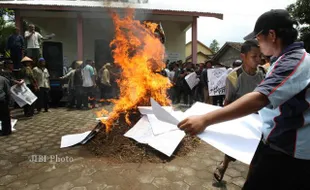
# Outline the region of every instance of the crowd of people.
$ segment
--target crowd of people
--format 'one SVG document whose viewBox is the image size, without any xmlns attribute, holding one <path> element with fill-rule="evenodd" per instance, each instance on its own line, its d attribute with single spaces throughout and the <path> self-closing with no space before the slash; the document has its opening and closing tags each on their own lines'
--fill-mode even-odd
<svg viewBox="0 0 310 190">
<path fill-rule="evenodd" d="M 240 68 L 243 63 L 245 58 L 241 57 L 241 58 L 231 63 L 231 67 L 229 67 L 214 63 L 210 60 L 203 63 L 198 64 L 194 64 L 190 62 L 183 63 L 182 61 L 171 62 L 167 61 L 167 67 L 162 72 L 163 75 L 168 77 L 173 86 L 168 92 L 171 99 L 174 104 L 182 103 L 187 106 L 191 106 L 194 102 L 198 101 L 220 106 L 224 106 L 225 94 L 221 95 L 211 96 L 209 94 L 209 80 L 208 73 L 208 69 L 221 68 L 225 67 L 228 71 L 224 73 L 227 75 L 236 68 Z M 192 90 L 186 81 L 185 77 L 194 71 L 199 79 L 199 83 Z M 269 62 L 269 58 L 264 56 L 261 54 L 258 56 L 260 69 L 265 71 L 268 66 Z M 249 44 L 258 42 L 253 41 L 249 41 L 244 43 L 241 49 L 241 54 L 243 54 L 244 48 L 249 46 Z M 246 80 L 243 81 L 246 82 Z"/>
<path fill-rule="evenodd" d="M 36 112 L 40 113 L 43 108 L 45 112 L 49 112 L 50 93 L 50 74 L 47 68 L 44 58 L 40 57 L 40 50 L 39 39 L 45 39 L 40 33 L 35 31 L 34 25 L 29 25 L 29 30 L 25 32 L 24 38 L 19 33 L 19 29 L 16 28 L 15 33 L 10 36 L 8 40 L 8 48 L 11 53 L 11 59 L 3 62 L 0 74 L 9 81 L 9 87 L 15 84 L 20 85 L 24 83 L 38 98 L 34 104 L 24 106 L 24 117 L 32 117 Z M 106 63 L 97 71 L 94 61 L 90 60 L 82 61 L 76 59 L 60 78 L 63 82 L 68 84 L 68 96 L 67 107 L 79 109 L 91 109 L 100 105 L 105 105 L 110 104 L 108 100 L 112 98 L 117 98 L 119 94 L 119 90 L 116 81 L 120 76 L 120 69 L 114 64 Z M 173 86 L 168 92 L 171 99 L 174 104 L 182 103 L 188 106 L 192 105 L 195 101 L 199 101 L 220 106 L 224 104 L 225 95 L 215 96 L 209 96 L 208 83 L 208 69 L 216 67 L 224 67 L 220 65 L 214 66 L 211 60 L 204 63 L 196 64 L 189 62 L 184 63 L 181 61 L 171 62 L 167 61 L 166 68 L 160 73 L 169 79 Z M 190 88 L 185 79 L 186 76 L 195 71 L 200 81 L 193 89 Z M 232 67 L 228 71 L 241 66 L 244 61 L 243 59 L 232 62 Z M 7 104 L 10 109 L 18 107 L 14 104 L 11 97 Z M 23 50 L 24 39 L 27 44 L 25 54 Z M 260 64 L 265 64 L 264 59 Z M 10 94 L 8 89 L 5 94 Z"/>
<path fill-rule="evenodd" d="M 210 61 L 199 64 L 177 62 L 167 63 L 167 68 L 160 73 L 167 77 L 175 85 L 168 91 L 173 103 L 180 103 L 183 96 L 183 104 L 190 105 L 195 101 L 202 101 L 209 104 L 224 106 L 223 108 L 204 115 L 188 117 L 177 125 L 180 129 L 191 135 L 195 135 L 204 131 L 206 127 L 218 123 L 238 118 L 253 113 L 259 113 L 263 121 L 261 142 L 258 146 L 251 164 L 247 178 L 243 188 L 252 190 L 259 189 L 310 189 L 307 179 L 310 174 L 310 114 L 309 110 L 310 56 L 305 50 L 302 42 L 296 42 L 298 33 L 294 26 L 296 23 L 286 10 L 271 10 L 260 16 L 255 25 L 254 31 L 249 35 L 245 37 L 245 41 L 241 48 L 240 60 L 232 62 L 232 68 L 228 69 L 225 86 L 225 95 L 217 97 L 209 95 L 208 82 L 208 71 L 215 65 Z M 48 112 L 49 73 L 45 66 L 45 58 L 38 58 L 37 64 L 31 57 L 16 55 L 19 57 L 13 59 L 13 67 L 11 61 L 5 64 L 0 77 L 0 115 L 2 123 L 1 135 L 11 134 L 9 105 L 10 105 L 9 93 L 10 86 L 14 84 L 20 85 L 24 83 L 39 97 L 34 105 L 25 105 L 24 110 L 25 116 L 29 117 L 33 116 L 36 107 L 39 113 L 43 107 Z M 115 80 L 111 80 L 112 76 L 119 77 L 120 71 L 117 67 L 118 72 L 113 72 L 113 64 L 107 63 L 97 72 L 93 61 L 73 61 L 70 71 L 60 78 L 69 79 L 69 97 L 68 106 L 79 108 L 94 108 L 96 104 L 96 89 L 100 89 L 100 99 L 106 100 L 118 94 L 112 93 Z M 220 182 L 223 178 L 230 162 L 235 161 L 231 156 L 225 155 L 222 162 L 217 166 L 214 175 L 215 179 Z M 184 77 L 195 71 L 201 81 L 191 90 Z M 22 67 L 17 78 L 9 73 L 18 67 L 15 62 L 21 58 Z M 25 34 L 26 38 L 44 38 L 32 31 L 31 26 L 29 32 Z M 17 47 L 24 42 L 17 36 L 9 38 L 16 41 Z M 37 55 L 35 42 L 30 48 L 31 55 Z M 14 48 L 10 47 L 15 55 Z"/>
<path fill-rule="evenodd" d="M 97 106 L 97 102 L 101 103 L 101 105 L 106 105 L 110 104 L 109 99 L 118 97 L 119 91 L 116 81 L 120 77 L 119 69 L 114 65 L 107 63 L 102 66 L 98 72 L 97 71 L 94 61 L 90 60 L 86 60 L 85 63 L 82 61 L 73 61 L 68 71 L 64 76 L 60 77 L 60 79 L 68 79 L 68 108 L 87 109 L 95 108 Z"/>
</svg>

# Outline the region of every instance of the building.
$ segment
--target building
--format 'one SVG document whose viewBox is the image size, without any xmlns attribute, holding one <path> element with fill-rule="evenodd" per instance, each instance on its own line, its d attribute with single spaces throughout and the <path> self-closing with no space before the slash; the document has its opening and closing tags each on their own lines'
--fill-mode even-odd
<svg viewBox="0 0 310 190">
<path fill-rule="evenodd" d="M 232 67 L 232 64 L 235 60 L 240 59 L 240 55 L 242 43 L 236 42 L 226 42 L 221 48 L 214 56 L 212 59 L 213 63 L 216 65 L 221 65 L 227 67 Z"/>
<path fill-rule="evenodd" d="M 68 63 L 76 59 L 80 60 L 89 59 L 95 59 L 96 54 L 103 54 L 105 51 L 108 56 L 110 52 L 109 42 L 113 39 L 114 31 L 112 20 L 109 14 L 110 9 L 115 10 L 119 15 L 124 15 L 127 7 L 135 8 L 135 19 L 144 20 L 160 21 L 164 29 L 166 36 L 166 41 L 165 45 L 168 54 L 173 55 L 177 55 L 178 59 L 185 60 L 185 33 L 192 26 L 192 38 L 193 44 L 197 44 L 197 18 L 201 16 L 204 17 L 214 17 L 219 19 L 223 19 L 223 15 L 218 13 L 202 12 L 197 12 L 194 8 L 181 7 L 169 9 L 164 5 L 160 4 L 148 3 L 148 0 L 120 0 L 119 2 L 108 0 L 95 1 L 77 0 L 47 0 L 43 1 L 27 0 L 12 0 L 8 1 L 2 0 L 0 3 L 0 8 L 7 8 L 15 10 L 15 22 L 17 27 L 21 28 L 21 24 L 23 19 L 40 27 L 43 34 L 55 33 L 54 41 L 62 43 L 63 51 L 63 55 Z M 192 61 L 197 63 L 197 45 L 194 45 L 191 50 L 193 55 Z M 104 61 L 110 57 L 107 56 L 100 61 Z"/>
<path fill-rule="evenodd" d="M 197 41 L 197 63 L 205 63 L 207 61 L 212 59 L 214 53 L 213 52 L 210 48 L 201 42 L 199 41 Z M 190 62 L 192 62 L 192 42 L 188 42 L 185 46 L 185 54 L 186 58 L 185 61 Z"/>
</svg>

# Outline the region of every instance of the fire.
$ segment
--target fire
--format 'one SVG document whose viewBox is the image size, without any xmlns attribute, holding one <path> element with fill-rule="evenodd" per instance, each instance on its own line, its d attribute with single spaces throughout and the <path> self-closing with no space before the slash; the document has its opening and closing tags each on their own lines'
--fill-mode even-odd
<svg viewBox="0 0 310 190">
<path fill-rule="evenodd" d="M 113 50 L 113 56 L 115 64 L 122 69 L 120 80 L 117 82 L 120 88 L 120 99 L 109 100 L 114 103 L 113 111 L 108 114 L 108 119 L 100 121 L 106 125 L 106 129 L 109 130 L 114 122 L 119 118 L 120 114 L 126 113 L 126 122 L 130 125 L 129 117 L 130 111 L 137 109 L 137 106 L 145 106 L 150 105 L 150 98 L 153 98 L 162 105 L 170 105 L 171 103 L 167 95 L 167 89 L 172 86 L 168 79 L 157 73 L 166 67 L 163 61 L 165 50 L 164 46 L 154 33 L 158 25 L 156 23 L 144 22 L 143 24 L 139 21 L 133 19 L 134 15 L 134 11 L 130 10 L 126 17 L 121 18 L 116 14 L 112 14 L 112 18 L 115 26 L 115 36 L 110 45 Z M 98 118 L 102 116 L 102 114 L 106 114 L 106 110 L 102 110 L 97 113 Z"/>
</svg>

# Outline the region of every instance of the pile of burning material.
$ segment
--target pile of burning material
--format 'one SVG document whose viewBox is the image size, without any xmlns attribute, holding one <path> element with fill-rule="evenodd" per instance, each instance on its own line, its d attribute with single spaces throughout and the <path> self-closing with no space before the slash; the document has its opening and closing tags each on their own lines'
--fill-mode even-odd
<svg viewBox="0 0 310 190">
<path fill-rule="evenodd" d="M 161 160 L 170 158 L 145 145 L 140 144 L 128 138 L 124 137 L 124 134 L 142 117 L 138 110 L 138 106 L 151 106 L 150 99 L 152 98 L 162 106 L 167 106 L 172 104 L 167 95 L 167 91 L 172 85 L 169 79 L 159 74 L 166 66 L 164 62 L 165 50 L 164 46 L 157 34 L 160 27 L 157 23 L 141 22 L 133 19 L 134 15 L 134 11 L 130 10 L 125 18 L 121 18 L 116 14 L 112 15 L 115 28 L 115 37 L 110 45 L 113 50 L 112 52 L 115 63 L 122 70 L 120 78 L 117 82 L 120 89 L 120 95 L 119 99 L 115 99 L 107 100 L 114 104 L 113 111 L 102 110 L 97 112 L 97 117 L 101 118 L 101 129 L 98 135 L 95 136 L 89 144 L 89 148 L 98 155 L 110 157 L 116 157 L 117 160 L 124 160 L 133 162 L 141 160 L 138 158 L 151 158 L 155 156 Z M 194 148 L 198 142 L 191 139 L 195 137 L 186 137 L 177 149 L 177 152 L 181 155 L 187 152 L 187 148 Z"/>
</svg>

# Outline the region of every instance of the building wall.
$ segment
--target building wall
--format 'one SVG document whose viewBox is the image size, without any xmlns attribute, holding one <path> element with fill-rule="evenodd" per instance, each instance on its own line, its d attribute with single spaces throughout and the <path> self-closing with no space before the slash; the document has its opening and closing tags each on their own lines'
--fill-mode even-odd
<svg viewBox="0 0 310 190">
<path fill-rule="evenodd" d="M 240 52 L 233 48 L 228 48 L 222 55 L 219 59 L 218 62 L 225 66 L 230 67 L 232 67 L 232 64 L 235 60 L 240 59 Z"/>
<path fill-rule="evenodd" d="M 197 63 L 206 63 L 204 62 L 208 60 L 208 58 L 207 57 L 201 54 L 197 54 Z M 188 62 L 191 62 L 192 60 L 192 58 L 188 59 Z"/>
<path fill-rule="evenodd" d="M 198 41 L 197 46 L 197 52 L 199 52 L 199 51 L 207 55 L 212 55 L 213 53 L 207 48 L 200 43 Z M 186 48 L 185 53 L 186 51 L 185 55 L 186 57 L 191 55 L 191 53 L 192 43 L 188 43 L 187 45 L 186 43 Z"/>
<path fill-rule="evenodd" d="M 25 19 L 32 23 L 33 23 L 41 28 L 42 32 L 41 30 L 42 35 L 44 35 L 54 33 L 56 36 L 51 40 L 50 41 L 62 42 L 63 46 L 63 55 L 65 58 L 66 56 L 69 63 L 70 64 L 73 60 L 77 59 L 77 35 L 76 30 L 77 26 L 77 22 L 75 18 L 48 18 L 50 19 L 42 18 L 34 18 L 30 17 Z"/>
<path fill-rule="evenodd" d="M 207 48 L 200 43 L 198 41 L 197 46 L 197 52 L 201 52 L 207 55 L 212 55 L 213 53 Z M 192 46 L 192 43 L 188 43 L 187 45 L 186 43 L 185 52 L 185 57 L 187 57 L 191 55 L 192 54 L 191 50 Z M 201 63 L 205 61 L 208 58 L 200 54 L 197 54 L 197 59 L 198 63 Z"/>
<path fill-rule="evenodd" d="M 178 59 L 181 60 L 185 60 L 185 50 L 186 32 L 182 29 L 181 25 L 183 24 L 177 22 L 169 21 L 161 21 L 166 37 L 166 44 L 165 42 L 166 52 L 167 54 L 172 53 L 177 53 L 178 55 Z"/>
<path fill-rule="evenodd" d="M 72 61 L 77 59 L 77 18 L 74 18 L 77 15 L 71 15 L 73 18 L 63 18 L 59 16 L 58 18 L 49 18 L 53 15 L 49 13 L 44 13 L 42 18 L 32 15 L 37 15 L 36 11 L 25 11 L 23 14 L 23 18 L 28 21 L 38 26 L 43 30 L 42 35 L 46 34 L 55 33 L 56 36 L 51 41 L 62 42 L 63 46 L 63 54 L 67 59 L 68 63 L 71 63 Z M 95 60 L 95 40 L 103 40 L 101 41 L 107 48 L 114 35 L 114 29 L 112 21 L 110 18 L 83 18 L 83 51 L 84 59 L 91 59 Z M 173 53 L 178 55 L 178 59 L 184 60 L 185 58 L 185 29 L 189 22 L 171 21 L 161 21 L 162 26 L 164 29 L 166 36 L 166 41 L 165 45 L 167 53 Z M 111 52 L 102 52 L 103 55 Z"/>
</svg>

